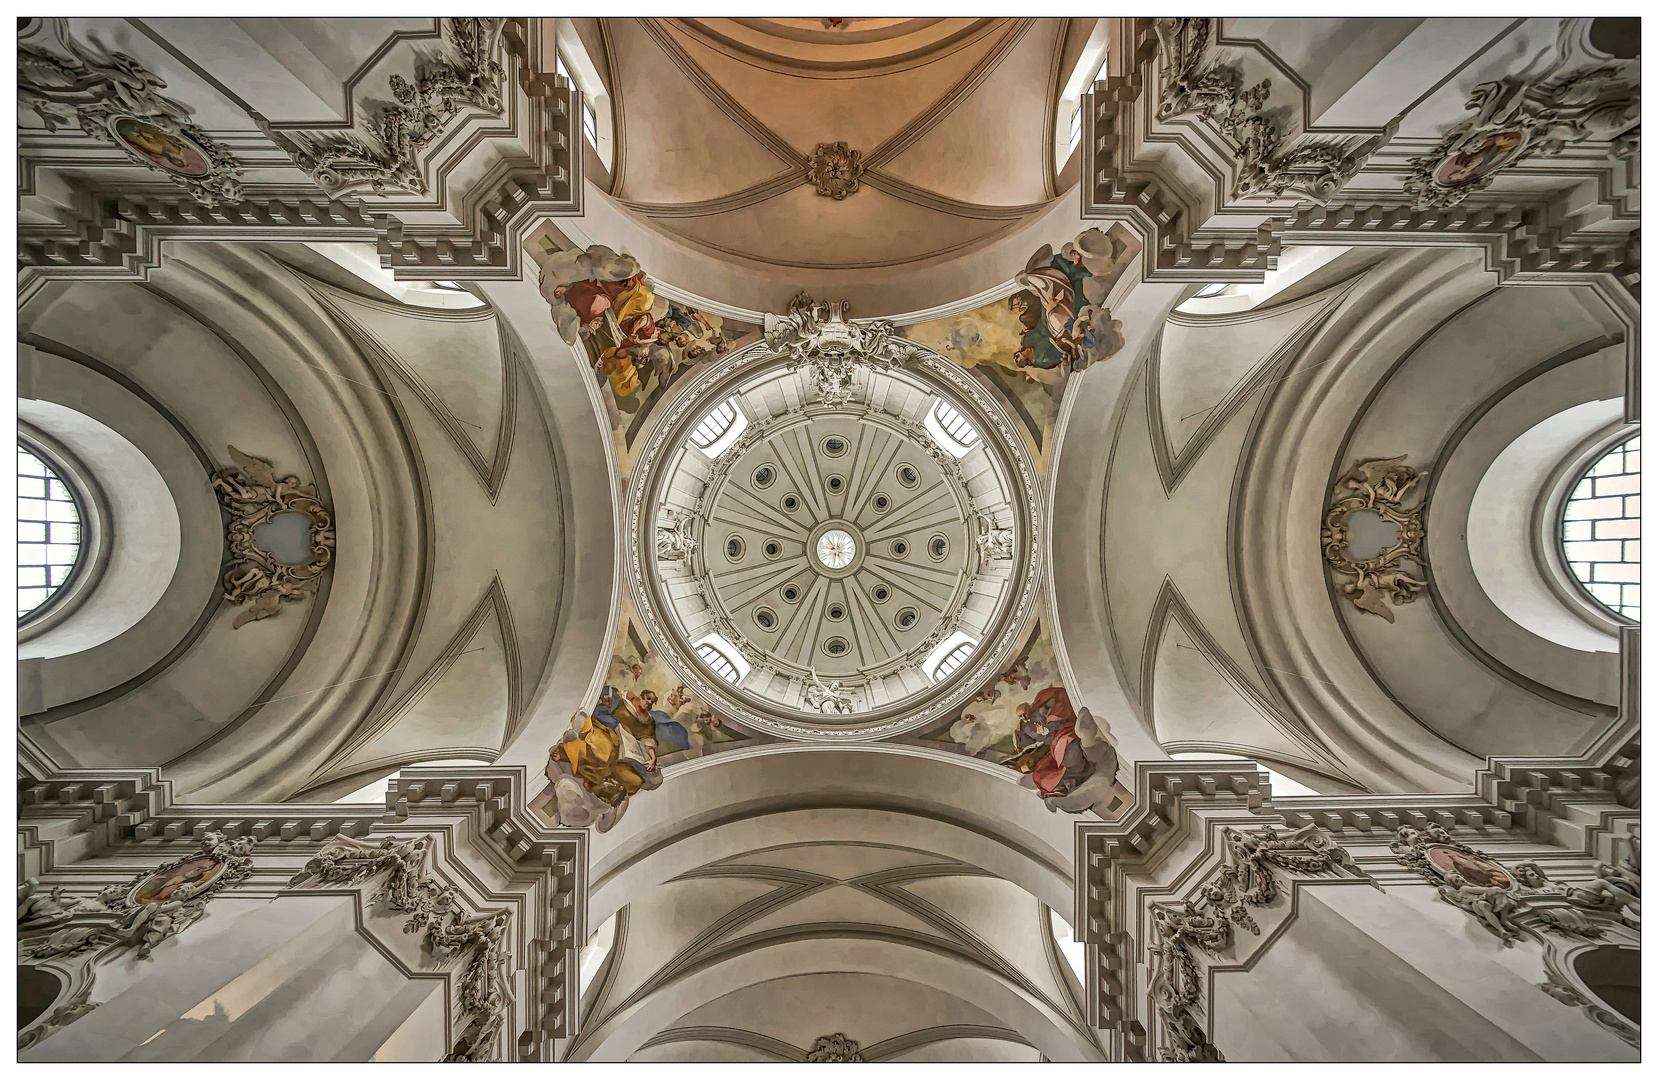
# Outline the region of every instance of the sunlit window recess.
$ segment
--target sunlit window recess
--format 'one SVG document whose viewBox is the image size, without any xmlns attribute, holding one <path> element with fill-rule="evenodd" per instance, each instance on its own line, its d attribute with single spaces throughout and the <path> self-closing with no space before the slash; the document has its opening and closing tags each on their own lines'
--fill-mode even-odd
<svg viewBox="0 0 1658 1080">
<path fill-rule="evenodd" d="M 924 416 L 923 425 L 933 440 L 955 457 L 960 458 L 969 453 L 981 440 L 981 436 L 968 420 L 953 407 L 941 399 L 936 399 Z"/>
<path fill-rule="evenodd" d="M 956 631 L 945 638 L 923 661 L 921 667 L 924 675 L 933 683 L 941 682 L 966 662 L 979 642 L 962 631 Z"/>
<path fill-rule="evenodd" d="M 713 407 L 694 428 L 690 436 L 690 443 L 711 459 L 715 459 L 736 443 L 748 425 L 748 419 L 733 396 Z"/>
<path fill-rule="evenodd" d="M 694 643 L 695 652 L 716 674 L 733 685 L 740 685 L 750 672 L 750 665 L 730 642 L 718 633 L 710 633 Z"/>
</svg>

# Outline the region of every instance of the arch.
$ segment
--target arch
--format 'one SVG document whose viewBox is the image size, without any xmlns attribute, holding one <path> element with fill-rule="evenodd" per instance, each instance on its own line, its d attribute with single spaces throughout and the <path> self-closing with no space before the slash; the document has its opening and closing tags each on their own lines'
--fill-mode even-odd
<svg viewBox="0 0 1658 1080">
<path fill-rule="evenodd" d="M 633 799 L 614 829 L 591 837 L 589 921 L 597 925 L 642 892 L 701 865 L 777 844 L 861 840 L 889 843 L 899 836 L 905 846 L 933 852 L 1004 878 L 1059 910 L 1072 909 L 1073 816 L 1048 809 L 1011 771 L 966 757 L 901 746 L 849 747 L 788 745 L 733 751 L 667 769 L 667 782 L 644 798 Z"/>
<path fill-rule="evenodd" d="M 996 1017 L 1055 1061 L 1104 1061 L 1099 1049 L 1076 1038 L 1076 1029 L 1066 1017 L 996 974 L 950 953 L 898 935 L 839 936 L 832 931 L 821 936 L 805 936 L 762 941 L 734 950 L 715 962 L 691 972 L 612 1015 L 585 1036 L 576 1061 L 622 1061 L 695 1007 L 747 986 L 785 977 L 831 971 L 883 975 L 936 988 L 948 987 L 952 995 Z"/>
</svg>

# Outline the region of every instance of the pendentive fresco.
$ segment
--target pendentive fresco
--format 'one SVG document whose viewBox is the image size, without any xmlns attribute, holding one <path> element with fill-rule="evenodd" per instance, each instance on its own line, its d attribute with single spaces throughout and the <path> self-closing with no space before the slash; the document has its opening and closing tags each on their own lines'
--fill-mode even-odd
<svg viewBox="0 0 1658 1080">
<path fill-rule="evenodd" d="M 848 16 L 43 13 L 17 20 L 17 984 L 19 1072 L 115 1062 L 622 1064 L 1287 1063 L 1638 1068 L 1641 1057 L 1641 19 L 1593 14 L 1301 18 L 1221 9 L 1211 14 Z"/>
</svg>

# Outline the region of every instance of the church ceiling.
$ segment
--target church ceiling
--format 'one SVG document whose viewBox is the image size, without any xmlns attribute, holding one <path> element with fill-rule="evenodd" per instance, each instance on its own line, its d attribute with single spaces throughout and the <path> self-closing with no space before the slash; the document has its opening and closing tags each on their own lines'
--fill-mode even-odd
<svg viewBox="0 0 1658 1080">
<path fill-rule="evenodd" d="M 1052 111 L 1066 22 L 1054 19 L 913 20 L 930 25 L 891 37 L 826 45 L 791 36 L 808 32 L 767 20 L 619 19 L 605 24 L 625 116 L 624 164 L 610 194 L 655 226 L 716 253 L 772 265 L 848 269 L 889 266 L 953 254 L 982 244 L 1054 199 Z M 837 149 L 844 151 L 837 194 L 814 178 L 814 164 Z M 852 68 L 810 58 L 855 54 Z"/>
</svg>

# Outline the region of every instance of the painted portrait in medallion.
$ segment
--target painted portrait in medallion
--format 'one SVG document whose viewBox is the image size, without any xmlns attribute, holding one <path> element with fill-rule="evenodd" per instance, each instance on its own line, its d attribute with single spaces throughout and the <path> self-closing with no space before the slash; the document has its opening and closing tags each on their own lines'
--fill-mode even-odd
<svg viewBox="0 0 1658 1080">
<path fill-rule="evenodd" d="M 131 898 L 131 903 L 138 905 L 162 903 L 170 900 L 181 887 L 189 886 L 195 892 L 210 882 L 221 872 L 225 864 L 217 859 L 205 856 L 197 856 L 160 869 L 136 887 Z"/>
<path fill-rule="evenodd" d="M 200 178 L 211 174 L 212 166 L 207 154 L 189 138 L 180 134 L 166 131 L 149 122 L 130 116 L 117 116 L 110 121 L 109 130 L 117 142 L 148 163 L 168 173 L 185 178 Z"/>
<path fill-rule="evenodd" d="M 1514 161 L 1524 150 L 1528 137 L 1525 131 L 1512 129 L 1487 134 L 1477 145 L 1446 157 L 1439 165 L 1434 175 L 1435 182 L 1444 187 L 1453 187 L 1475 182 L 1497 171 Z"/>
<path fill-rule="evenodd" d="M 1453 874 L 1459 875 L 1470 884 L 1479 887 L 1509 889 L 1513 887 L 1513 879 L 1505 869 L 1491 859 L 1444 845 L 1433 845 L 1426 849 L 1426 857 L 1431 866 L 1443 877 L 1448 878 Z"/>
</svg>

